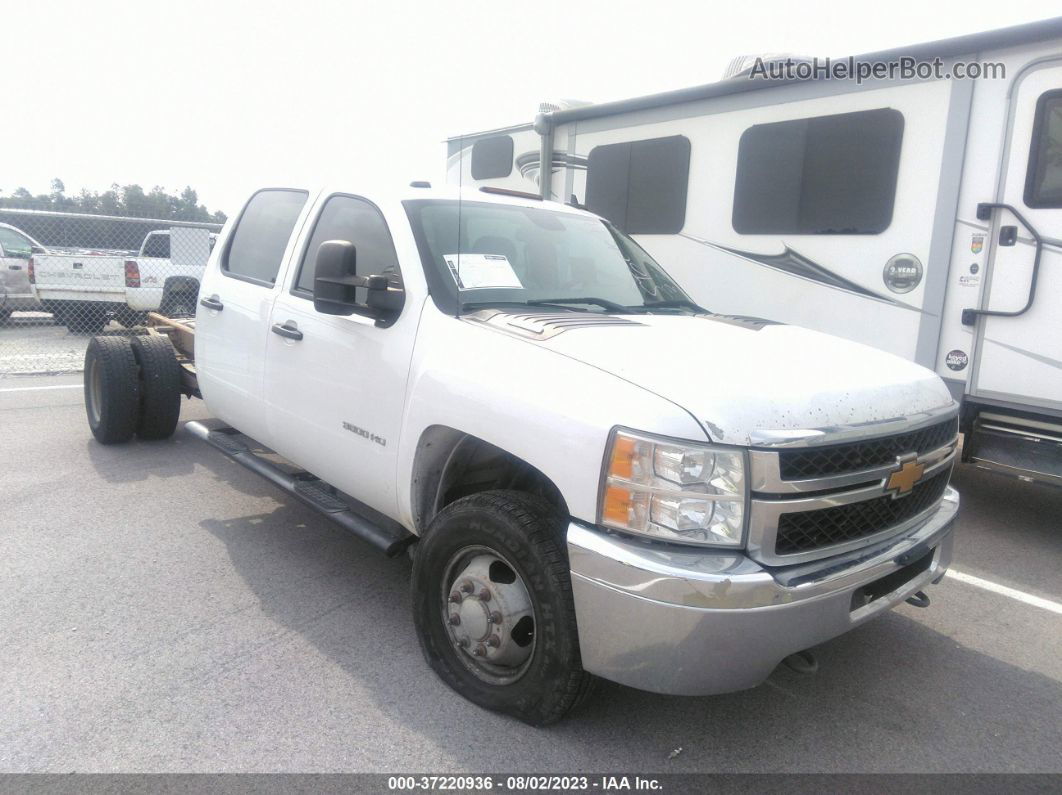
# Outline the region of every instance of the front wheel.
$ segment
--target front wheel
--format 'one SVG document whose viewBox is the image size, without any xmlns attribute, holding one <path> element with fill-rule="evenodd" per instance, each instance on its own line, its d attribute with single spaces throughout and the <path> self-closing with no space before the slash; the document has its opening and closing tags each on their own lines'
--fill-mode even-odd
<svg viewBox="0 0 1062 795">
<path fill-rule="evenodd" d="M 563 543 L 563 518 L 541 498 L 513 491 L 490 491 L 454 501 L 435 517 L 417 548 L 413 573 L 414 620 L 425 658 L 440 677 L 463 696 L 481 707 L 509 714 L 534 726 L 558 721 L 576 705 L 589 690 L 592 679 L 581 667 L 569 569 Z"/>
</svg>

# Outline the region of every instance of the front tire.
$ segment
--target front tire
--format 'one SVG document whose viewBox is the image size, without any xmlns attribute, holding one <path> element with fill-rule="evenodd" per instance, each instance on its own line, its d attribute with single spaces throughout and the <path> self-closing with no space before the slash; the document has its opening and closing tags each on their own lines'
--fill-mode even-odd
<svg viewBox="0 0 1062 795">
<path fill-rule="evenodd" d="M 466 497 L 449 505 L 435 517 L 417 548 L 413 572 L 414 620 L 424 655 L 435 672 L 458 693 L 483 708 L 508 714 L 532 725 L 547 725 L 563 718 L 588 692 L 592 679 L 581 667 L 569 569 L 563 541 L 564 519 L 542 498 L 515 491 L 490 491 Z"/>
</svg>

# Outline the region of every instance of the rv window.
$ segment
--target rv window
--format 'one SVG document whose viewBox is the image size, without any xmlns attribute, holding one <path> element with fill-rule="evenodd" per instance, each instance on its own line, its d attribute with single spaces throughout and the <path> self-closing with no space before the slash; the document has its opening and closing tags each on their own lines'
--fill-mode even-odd
<svg viewBox="0 0 1062 795">
<path fill-rule="evenodd" d="M 513 140 L 509 135 L 481 139 L 476 141 L 472 147 L 471 162 L 471 175 L 474 180 L 509 177 L 512 170 L 514 146 Z"/>
<path fill-rule="evenodd" d="M 229 276 L 263 285 L 272 285 L 276 279 L 287 243 L 308 195 L 305 191 L 266 189 L 258 192 L 251 198 L 238 221 L 222 263 L 222 272 Z"/>
<path fill-rule="evenodd" d="M 1038 99 L 1024 197 L 1026 206 L 1036 208 L 1062 208 L 1062 90 L 1056 90 L 1044 94 Z"/>
<path fill-rule="evenodd" d="M 893 109 L 880 109 L 757 125 L 746 130 L 740 139 L 732 221 L 735 231 L 745 234 L 875 234 L 884 231 L 891 223 L 904 121 L 902 114 Z"/>
<path fill-rule="evenodd" d="M 690 142 L 684 135 L 598 146 L 591 150 L 588 157 L 586 203 L 589 210 L 603 216 L 627 234 L 677 234 L 684 227 L 689 172 Z"/>
</svg>

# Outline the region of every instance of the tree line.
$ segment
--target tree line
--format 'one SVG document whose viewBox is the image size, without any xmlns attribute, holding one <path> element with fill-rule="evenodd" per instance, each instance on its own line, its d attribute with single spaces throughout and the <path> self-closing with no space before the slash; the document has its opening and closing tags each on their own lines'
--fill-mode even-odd
<svg viewBox="0 0 1062 795">
<path fill-rule="evenodd" d="M 224 223 L 227 216 L 220 210 L 212 212 L 200 202 L 196 191 L 188 186 L 178 194 L 170 194 L 161 186 L 155 186 L 149 192 L 136 184 L 121 186 L 115 183 L 106 192 L 94 192 L 83 189 L 76 195 L 67 196 L 64 183 L 57 178 L 51 181 L 51 192 L 35 195 L 23 187 L 16 188 L 9 196 L 0 196 L 0 208 L 47 210 L 77 213 L 152 218 L 156 219 Z"/>
</svg>

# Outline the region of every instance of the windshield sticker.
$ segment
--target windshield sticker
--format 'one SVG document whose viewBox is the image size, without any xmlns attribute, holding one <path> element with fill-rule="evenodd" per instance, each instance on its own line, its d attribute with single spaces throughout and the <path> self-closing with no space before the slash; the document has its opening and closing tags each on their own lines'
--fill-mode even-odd
<svg viewBox="0 0 1062 795">
<path fill-rule="evenodd" d="M 460 290 L 495 288 L 511 288 L 522 289 L 523 286 L 506 257 L 499 254 L 462 253 L 446 255 L 443 258 L 455 282 Z"/>
</svg>

